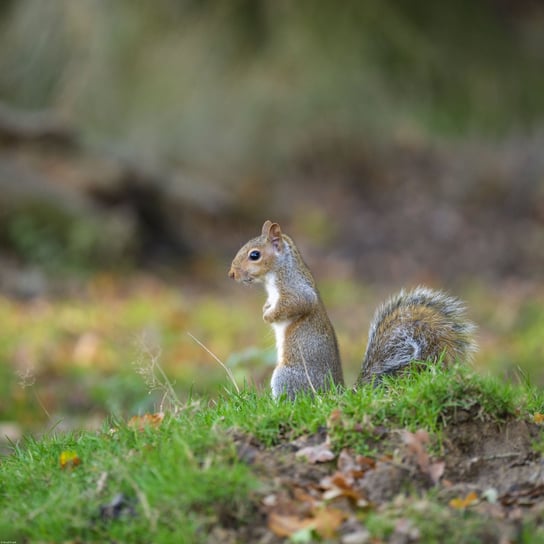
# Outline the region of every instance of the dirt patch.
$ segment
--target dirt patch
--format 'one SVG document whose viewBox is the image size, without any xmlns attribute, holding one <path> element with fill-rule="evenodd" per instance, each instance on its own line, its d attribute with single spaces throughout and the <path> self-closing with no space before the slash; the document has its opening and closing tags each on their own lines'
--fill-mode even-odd
<svg viewBox="0 0 544 544">
<path fill-rule="evenodd" d="M 445 477 L 454 482 L 468 482 L 481 492 L 488 488 L 495 488 L 499 494 L 507 493 L 512 487 L 524 482 L 533 482 L 544 481 L 544 466 L 540 457 L 534 450 L 534 445 L 541 433 L 542 427 L 522 420 L 509 420 L 502 422 L 487 422 L 470 420 L 455 424 L 447 428 L 445 444 L 447 466 Z"/>
<path fill-rule="evenodd" d="M 539 526 L 544 523 L 544 462 L 534 446 L 542 437 L 542 426 L 511 417 L 501 422 L 480 420 L 472 413 L 457 413 L 443 431 L 442 455 L 431 455 L 433 439 L 423 431 L 412 433 L 402 430 L 387 433 L 381 443 L 378 455 L 371 457 L 361 456 L 350 450 L 343 450 L 330 461 L 320 462 L 315 460 L 326 459 L 328 445 L 326 429 L 267 449 L 251 436 L 240 433 L 232 434 L 240 459 L 249 464 L 263 483 L 251 501 L 254 511 L 249 522 L 215 529 L 210 535 L 210 542 L 248 541 L 274 544 L 299 531 L 311 530 L 326 540 L 342 542 L 371 542 L 370 533 L 359 520 L 368 511 L 395 511 L 401 502 L 435 501 L 454 517 L 460 509 L 489 522 L 481 530 L 486 542 L 506 542 L 515 540 L 525 521 Z M 401 518 L 384 542 L 420 542 L 420 531 L 407 519 Z M 313 462 L 300 455 L 307 451 Z"/>
</svg>

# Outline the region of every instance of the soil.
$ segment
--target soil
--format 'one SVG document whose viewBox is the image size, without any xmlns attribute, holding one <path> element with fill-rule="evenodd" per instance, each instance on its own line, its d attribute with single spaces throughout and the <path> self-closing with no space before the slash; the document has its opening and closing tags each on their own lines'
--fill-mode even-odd
<svg viewBox="0 0 544 544">
<path fill-rule="evenodd" d="M 407 505 L 425 509 L 429 501 L 440 504 L 455 517 L 460 510 L 465 510 L 484 522 L 476 536 L 479 541 L 503 543 L 516 541 L 522 526 L 531 523 L 537 526 L 544 524 L 544 461 L 534 447 L 542 436 L 543 426 L 510 416 L 502 421 L 484 421 L 474 412 L 456 412 L 444 428 L 441 445 L 424 431 L 413 433 L 398 429 L 382 433 L 377 454 L 371 457 L 361 456 L 350 450 L 343 450 L 331 460 L 319 463 L 319 457 L 328 452 L 327 429 L 267 448 L 253 437 L 237 432 L 232 434 L 240 459 L 249 464 L 260 480 L 261 485 L 252 498 L 251 513 L 246 512 L 240 524 L 240 512 L 222 518 L 223 523 L 212 530 L 208 542 L 251 542 L 266 544 L 284 542 L 285 538 L 308 526 L 325 541 L 346 543 L 385 542 L 406 543 L 420 541 L 420 532 L 408 519 L 400 518 L 387 540 L 374 539 L 359 520 L 366 511 L 393 512 Z M 299 455 L 302 449 L 316 460 Z M 429 452 L 441 451 L 437 456 Z"/>
</svg>

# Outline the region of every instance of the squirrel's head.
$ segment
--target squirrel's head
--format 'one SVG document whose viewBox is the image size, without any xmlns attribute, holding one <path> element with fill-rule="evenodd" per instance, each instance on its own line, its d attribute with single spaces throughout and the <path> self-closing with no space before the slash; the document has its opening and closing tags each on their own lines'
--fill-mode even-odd
<svg viewBox="0 0 544 544">
<path fill-rule="evenodd" d="M 284 239 L 279 224 L 266 220 L 263 226 L 261 235 L 249 241 L 239 250 L 232 263 L 229 273 L 229 277 L 239 282 L 248 284 L 254 282 L 263 282 L 266 274 L 274 269 L 278 259 L 284 251 Z"/>
</svg>

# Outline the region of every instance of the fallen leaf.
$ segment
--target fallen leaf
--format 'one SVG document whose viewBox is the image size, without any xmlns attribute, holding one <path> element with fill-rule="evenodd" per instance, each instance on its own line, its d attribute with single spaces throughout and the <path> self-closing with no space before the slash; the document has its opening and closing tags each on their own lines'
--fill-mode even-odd
<svg viewBox="0 0 544 544">
<path fill-rule="evenodd" d="M 133 416 L 128 422 L 128 427 L 134 430 L 137 430 L 141 432 L 146 428 L 153 427 L 151 428 L 156 428 L 160 426 L 164 418 L 164 413 L 161 412 L 153 414 L 145 414 L 141 416 Z"/>
<path fill-rule="evenodd" d="M 317 504 L 316 498 L 315 498 L 302 488 L 296 486 L 293 490 L 293 498 L 302 503 L 307 503 L 313 507 Z"/>
<path fill-rule="evenodd" d="M 289 515 L 284 515 L 273 512 L 270 512 L 268 519 L 268 527 L 276 536 L 285 537 L 289 537 L 302 529 L 313 527 L 314 520 L 311 518 L 301 518 L 297 516 Z"/>
<path fill-rule="evenodd" d="M 330 539 L 334 537 L 338 528 L 347 517 L 346 513 L 336 508 L 327 507 L 329 508 L 321 508 L 315 512 L 314 527 L 316 532 L 323 538 Z"/>
<path fill-rule="evenodd" d="M 81 460 L 76 451 L 68 450 L 66 451 L 62 451 L 59 457 L 60 465 L 62 469 L 66 469 L 73 468 L 81 464 Z"/>
<path fill-rule="evenodd" d="M 296 453 L 296 457 L 299 458 L 304 457 L 311 464 L 327 462 L 333 460 L 336 456 L 330 449 L 330 445 L 328 441 L 322 443 L 315 446 L 310 446 L 303 448 Z"/>
<path fill-rule="evenodd" d="M 346 513 L 336 508 L 328 507 L 320 507 L 312 509 L 312 514 L 307 517 L 301 517 L 294 515 L 286 515 L 275 512 L 270 513 L 268 519 L 268 527 L 276 536 L 285 537 L 290 537 L 302 531 L 314 531 L 323 538 L 330 538 L 334 537 L 338 528 L 347 517 Z"/>
<path fill-rule="evenodd" d="M 472 491 L 464 498 L 455 498 L 449 501 L 449 506 L 456 509 L 464 509 L 474 504 L 478 501 L 478 496 L 476 492 Z"/>
<path fill-rule="evenodd" d="M 406 430 L 402 431 L 402 439 L 407 451 L 415 460 L 422 470 L 429 463 L 429 457 L 426 451 L 426 445 L 429 441 L 429 436 L 427 432 L 421 429 L 414 433 L 412 433 Z"/>
<path fill-rule="evenodd" d="M 358 455 L 354 456 L 350 454 L 348 450 L 345 449 L 340 452 L 338 459 L 338 469 L 345 473 L 350 473 L 353 477 L 359 478 L 363 476 L 365 472 L 374 468 L 376 463 L 374 459 L 366 456 Z"/>
<path fill-rule="evenodd" d="M 402 433 L 402 438 L 405 448 L 408 460 L 415 464 L 419 468 L 422 473 L 427 475 L 434 484 L 438 483 L 444 472 L 445 467 L 445 463 L 437 461 L 433 463 L 426 449 L 427 444 L 431 441 L 427 431 L 420 429 L 414 433 L 404 430 Z"/>
<path fill-rule="evenodd" d="M 338 497 L 343 496 L 358 502 L 364 498 L 362 494 L 358 490 L 354 489 L 354 480 L 339 472 L 336 472 L 333 476 L 324 478 L 321 480 L 320 485 L 325 491 L 323 494 L 323 500 L 331 500 Z"/>
<path fill-rule="evenodd" d="M 540 413 L 536 413 L 533 415 L 533 419 L 534 423 L 539 424 L 543 424 L 544 422 L 544 414 Z"/>
</svg>

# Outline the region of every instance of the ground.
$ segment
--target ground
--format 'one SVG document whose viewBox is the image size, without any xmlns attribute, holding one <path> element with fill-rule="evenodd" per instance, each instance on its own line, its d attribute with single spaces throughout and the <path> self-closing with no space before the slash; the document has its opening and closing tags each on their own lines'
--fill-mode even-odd
<svg viewBox="0 0 544 544">
<path fill-rule="evenodd" d="M 413 444 L 403 443 L 401 436 L 408 431 L 380 429 L 379 453 L 371 457 L 358 455 L 348 448 L 327 462 L 319 462 L 320 455 L 330 450 L 318 448 L 327 440 L 326 430 L 269 448 L 265 447 L 249 435 L 238 435 L 235 439 L 240 457 L 252 466 L 262 482 L 264 490 L 255 497 L 253 523 L 242 528 L 215 528 L 211 534 L 210 542 L 237 542 L 241 541 L 271 543 L 285 541 L 280 535 L 288 536 L 299 535 L 299 542 L 313 541 L 316 535 L 345 543 L 384 542 L 406 543 L 433 541 L 422 537 L 422 530 L 402 513 L 411 509 L 430 510 L 434 501 L 445 506 L 437 525 L 452 526 L 458 516 L 472 516 L 479 527 L 477 534 L 464 528 L 465 534 L 458 534 L 458 543 L 478 538 L 482 541 L 502 543 L 519 541 L 523 520 L 541 524 L 544 513 L 541 500 L 544 495 L 544 482 L 541 456 L 534 451 L 534 444 L 542 430 L 537 424 L 513 418 L 498 422 L 478 418 L 477 408 L 471 412 L 462 411 L 454 415 L 444 430 L 442 451 L 432 462 L 444 470 L 438 482 L 434 482 L 427 467 L 414 457 Z M 362 522 L 372 510 L 379 515 L 391 516 L 385 538 L 373 538 Z M 317 450 L 317 459 L 309 460 L 300 454 L 304 449 Z M 306 532 L 309 526 L 314 529 L 313 536 Z"/>
<path fill-rule="evenodd" d="M 544 475 L 542 469 L 544 398 L 541 391 L 528 383 L 516 386 L 478 373 L 465 364 L 446 369 L 432 365 L 420 371 L 386 379 L 383 384 L 289 401 L 272 399 L 269 393 L 246 387 L 239 391 L 229 388 L 215 401 L 196 399 L 181 403 L 173 390 L 165 390 L 164 412 L 108 422 L 100 430 L 71 433 L 48 432 L 39 441 L 29 438 L 16 445 L 0 463 L 0 507 L 5 514 L 0 520 L 0 536 L 19 541 L 208 542 L 212 543 L 249 542 L 272 544 L 289 540 L 293 542 L 389 543 L 432 542 L 449 543 L 488 542 L 500 544 L 544 542 Z"/>
</svg>

